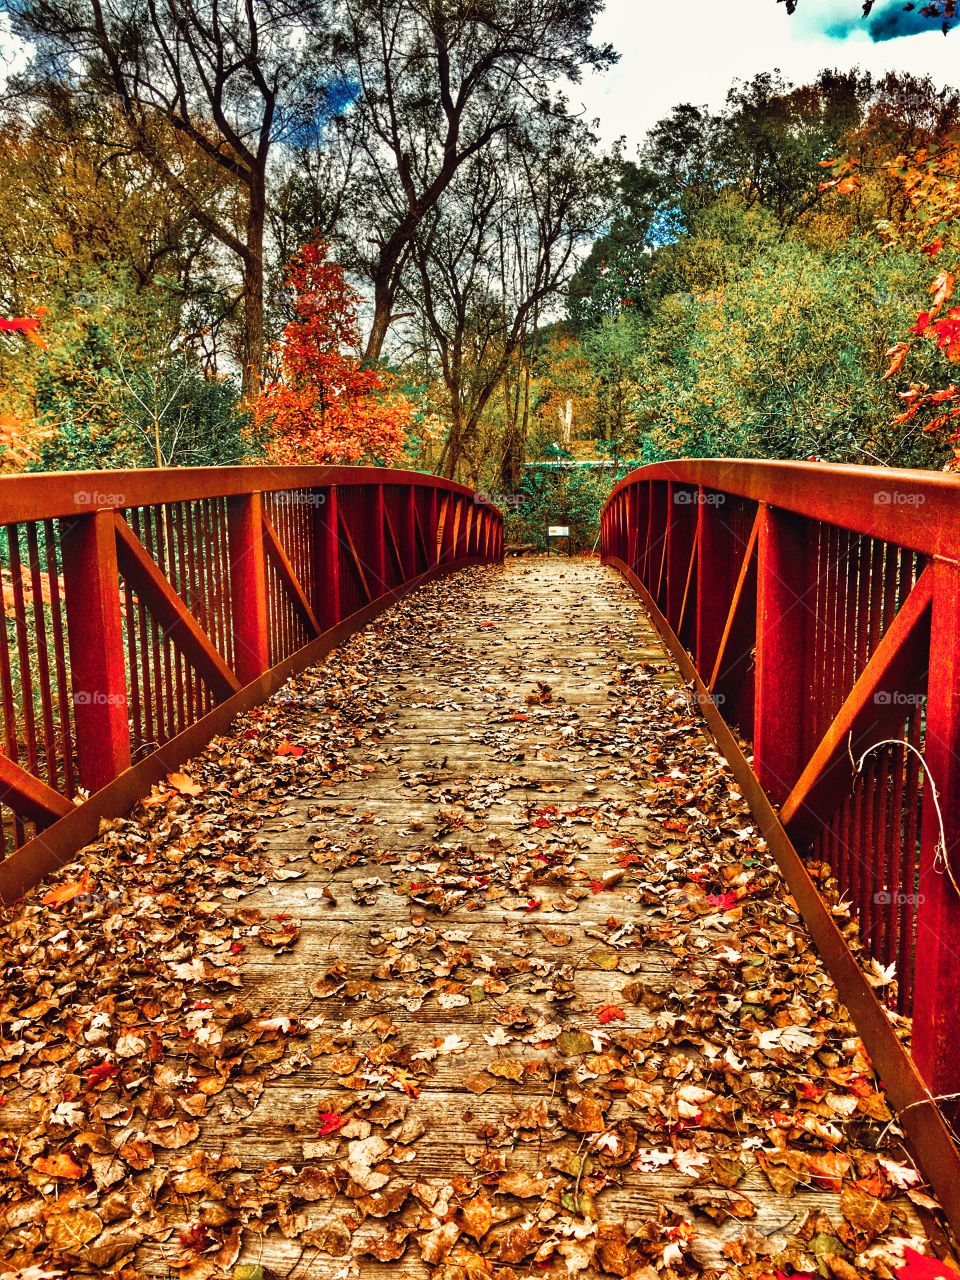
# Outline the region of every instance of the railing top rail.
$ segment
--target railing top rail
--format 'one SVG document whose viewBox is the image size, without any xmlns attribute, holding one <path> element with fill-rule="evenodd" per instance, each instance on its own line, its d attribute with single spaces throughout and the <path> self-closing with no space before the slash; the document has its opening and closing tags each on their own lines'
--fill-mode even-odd
<svg viewBox="0 0 960 1280">
<path fill-rule="evenodd" d="M 823 463 L 729 459 L 683 459 L 648 465 L 628 474 L 612 491 L 610 499 L 638 480 L 671 481 L 746 498 L 930 555 L 960 560 L 960 477 L 943 472 Z"/>
<path fill-rule="evenodd" d="M 0 524 L 87 514 L 97 510 L 124 508 L 262 492 L 370 484 L 422 484 L 474 498 L 474 491 L 455 482 L 427 473 L 374 467 L 268 466 L 239 466 L 33 473 L 0 476 Z"/>
</svg>

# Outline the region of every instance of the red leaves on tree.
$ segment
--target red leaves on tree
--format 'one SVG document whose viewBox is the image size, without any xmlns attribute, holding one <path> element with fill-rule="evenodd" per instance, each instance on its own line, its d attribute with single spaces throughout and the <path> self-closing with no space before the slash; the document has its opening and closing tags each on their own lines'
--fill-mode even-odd
<svg viewBox="0 0 960 1280">
<path fill-rule="evenodd" d="M 39 331 L 42 315 L 35 316 L 6 318 L 0 318 L 0 332 L 18 332 L 41 348 L 46 350 L 46 344 L 40 336 Z"/>
<path fill-rule="evenodd" d="M 271 460 L 281 463 L 348 463 L 371 462 L 394 465 L 402 457 L 412 413 L 410 400 L 390 389 L 386 375 L 378 368 L 364 366 L 358 354 L 360 332 L 357 318 L 360 296 L 346 280 L 342 266 L 327 259 L 327 246 L 319 240 L 303 247 L 288 266 L 287 283 L 294 295 L 293 318 L 286 326 L 280 347 L 281 379 L 266 385 L 254 409 L 256 420 L 269 431 Z"/>
</svg>

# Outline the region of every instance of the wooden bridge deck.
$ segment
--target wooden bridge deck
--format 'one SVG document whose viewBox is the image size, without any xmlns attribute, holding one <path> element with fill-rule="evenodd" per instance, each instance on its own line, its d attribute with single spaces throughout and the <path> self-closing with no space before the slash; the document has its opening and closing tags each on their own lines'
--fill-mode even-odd
<svg viewBox="0 0 960 1280">
<path fill-rule="evenodd" d="M 823 1276 L 890 1275 L 906 1242 L 925 1247 L 913 1198 L 924 1198 L 864 1055 L 740 797 L 631 592 L 598 562 L 539 559 L 461 573 L 415 594 L 221 738 L 84 856 L 8 916 L 2 930 L 2 990 L 0 1256 L 13 1268 L 44 1264 L 53 1272 L 153 1277 L 422 1277 L 769 1275 L 819 1269 Z"/>
</svg>

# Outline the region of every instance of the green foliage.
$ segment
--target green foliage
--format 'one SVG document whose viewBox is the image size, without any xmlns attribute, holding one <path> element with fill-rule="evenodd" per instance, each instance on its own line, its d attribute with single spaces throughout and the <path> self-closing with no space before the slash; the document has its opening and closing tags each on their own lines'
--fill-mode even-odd
<svg viewBox="0 0 960 1280">
<path fill-rule="evenodd" d="M 246 414 L 239 406 L 239 389 L 232 379 L 207 376 L 195 357 L 179 343 L 180 310 L 177 298 L 160 289 L 136 290 L 122 271 L 89 274 L 81 291 L 56 299 L 43 328 L 48 347 L 32 355 L 32 397 L 38 440 L 33 469 L 48 470 L 162 466 L 219 465 L 238 463 L 263 451 Z"/>
<path fill-rule="evenodd" d="M 641 334 L 634 368 L 637 392 L 632 405 L 638 450 L 647 461 L 676 456 L 748 456 L 924 466 L 938 465 L 940 449 L 916 427 L 891 427 L 899 405 L 894 390 L 881 380 L 885 352 L 898 328 L 906 299 L 923 284 L 924 266 L 915 254 L 879 254 L 874 244 L 853 239 L 837 249 L 816 249 L 789 238 L 764 247 L 741 264 L 738 274 L 712 291 L 684 298 L 669 297 L 659 306 Z"/>
<path fill-rule="evenodd" d="M 526 469 L 517 493 L 505 510 L 505 536 L 507 544 L 530 544 L 544 551 L 547 547 L 547 527 L 552 524 L 569 525 L 574 550 L 593 550 L 599 528 L 599 514 L 613 486 L 630 468 L 531 467 Z"/>
</svg>

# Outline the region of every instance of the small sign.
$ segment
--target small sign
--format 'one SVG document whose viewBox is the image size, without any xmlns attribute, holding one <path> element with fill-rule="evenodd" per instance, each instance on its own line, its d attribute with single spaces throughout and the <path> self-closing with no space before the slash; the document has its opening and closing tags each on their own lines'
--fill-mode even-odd
<svg viewBox="0 0 960 1280">
<path fill-rule="evenodd" d="M 548 537 L 570 537 L 570 531 L 569 526 L 548 526 Z"/>
</svg>

